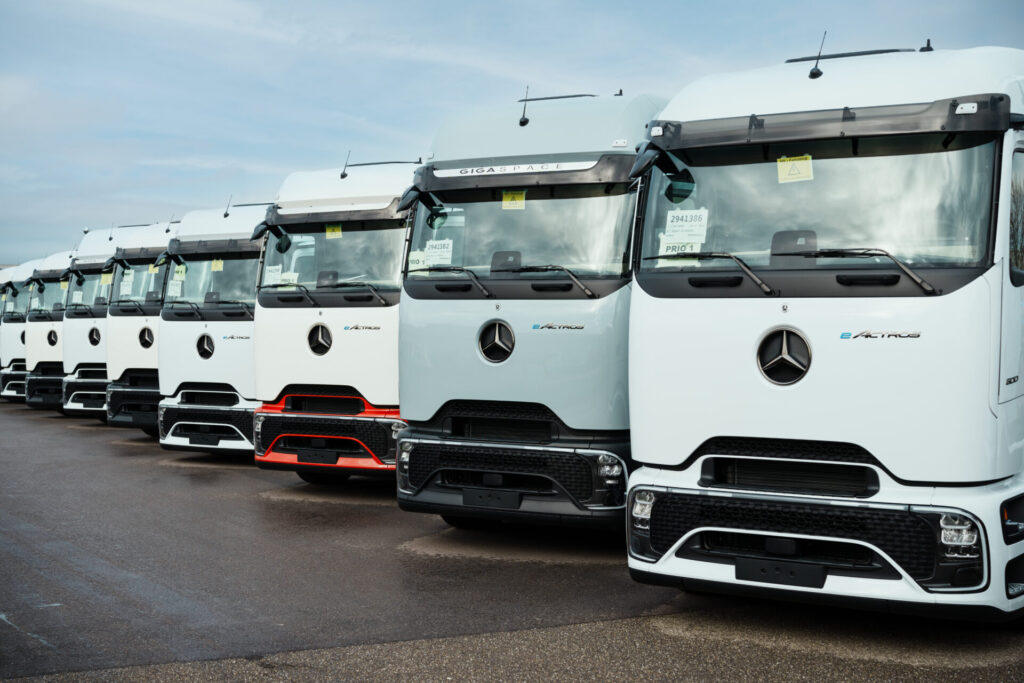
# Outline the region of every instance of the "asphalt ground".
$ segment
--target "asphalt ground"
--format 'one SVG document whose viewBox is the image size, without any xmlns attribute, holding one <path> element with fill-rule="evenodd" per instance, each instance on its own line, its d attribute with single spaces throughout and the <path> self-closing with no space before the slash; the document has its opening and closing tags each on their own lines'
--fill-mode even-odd
<svg viewBox="0 0 1024 683">
<path fill-rule="evenodd" d="M 1024 680 L 1024 625 L 986 625 L 908 618 L 756 600 L 697 595 L 632 583 L 627 573 L 622 534 L 517 527 L 489 533 L 451 530 L 438 517 L 400 512 L 394 503 L 392 482 L 355 478 L 340 488 L 305 485 L 292 473 L 259 470 L 243 459 L 165 451 L 140 432 L 109 428 L 97 422 L 0 402 L 0 677 L 42 676 L 54 680 L 298 680 L 370 679 L 491 680 L 589 679 Z"/>
</svg>

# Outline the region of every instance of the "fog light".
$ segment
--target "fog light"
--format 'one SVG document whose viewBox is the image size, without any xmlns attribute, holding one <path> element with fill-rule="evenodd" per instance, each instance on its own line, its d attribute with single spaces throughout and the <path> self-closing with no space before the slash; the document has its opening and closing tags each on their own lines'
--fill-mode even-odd
<svg viewBox="0 0 1024 683">
<path fill-rule="evenodd" d="M 614 464 L 618 461 L 614 456 L 607 454 L 600 454 L 598 457 L 598 465 L 610 465 Z"/>
<path fill-rule="evenodd" d="M 1007 583 L 1007 593 L 1009 597 L 1016 597 L 1024 594 L 1024 583 Z"/>
<path fill-rule="evenodd" d="M 413 443 L 406 441 L 400 444 L 400 449 L 404 455 L 404 461 L 408 461 L 408 454 L 413 448 Z"/>
<path fill-rule="evenodd" d="M 632 508 L 633 526 L 640 529 L 648 529 L 650 525 L 651 514 L 656 497 L 653 491 L 645 490 L 638 490 L 634 497 L 634 503 Z"/>
<path fill-rule="evenodd" d="M 972 520 L 963 515 L 945 513 L 940 516 L 940 541 L 945 547 L 945 556 L 949 558 L 974 558 L 979 556 L 979 550 L 977 546 L 979 535 L 978 529 Z"/>
<path fill-rule="evenodd" d="M 392 438 L 397 440 L 400 432 L 404 429 L 406 425 L 404 423 L 396 422 L 391 423 L 392 434 Z"/>
<path fill-rule="evenodd" d="M 622 474 L 622 468 L 620 464 L 616 463 L 617 464 L 601 465 L 599 469 L 599 475 L 603 477 L 615 477 Z"/>
</svg>

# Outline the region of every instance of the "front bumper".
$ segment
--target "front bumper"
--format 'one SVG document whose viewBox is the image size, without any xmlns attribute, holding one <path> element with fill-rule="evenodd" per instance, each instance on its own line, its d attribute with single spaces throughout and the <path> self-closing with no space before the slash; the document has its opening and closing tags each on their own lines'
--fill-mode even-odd
<svg viewBox="0 0 1024 683">
<path fill-rule="evenodd" d="M 407 424 L 396 417 L 294 413 L 257 409 L 254 414 L 255 460 L 258 466 L 265 469 L 335 471 L 391 476 L 395 470 L 398 432 Z"/>
<path fill-rule="evenodd" d="M 108 383 L 106 379 L 86 379 L 70 376 L 65 378 L 63 382 L 62 397 L 63 409 L 66 414 L 73 415 L 104 416 L 106 412 L 106 391 Z"/>
<path fill-rule="evenodd" d="M 6 368 L 0 371 L 0 397 L 9 401 L 20 402 L 24 401 L 25 395 L 25 383 L 27 375 L 24 360 L 15 360 Z"/>
<path fill-rule="evenodd" d="M 181 403 L 178 397 L 165 398 L 160 401 L 158 412 L 160 446 L 172 450 L 253 452 L 253 411 L 262 404 L 236 396 L 236 402 L 230 407 L 203 404 Z"/>
<path fill-rule="evenodd" d="M 31 407 L 42 409 L 58 409 L 62 407 L 63 376 L 40 375 L 33 373 L 27 373 L 25 383 L 25 404 Z"/>
<path fill-rule="evenodd" d="M 107 419 L 108 425 L 120 427 L 144 428 L 158 429 L 158 407 L 161 400 L 161 396 L 157 388 L 138 388 L 112 383 L 107 386 L 106 401 Z"/>
<path fill-rule="evenodd" d="M 704 591 L 752 595 L 909 613 L 923 612 L 977 618 L 1005 617 L 1024 607 L 1024 591 L 1010 598 L 1012 581 L 1024 581 L 1024 541 L 1006 544 L 1001 529 L 1000 504 L 1024 492 L 1024 481 L 1009 480 L 976 487 L 941 488 L 906 486 L 883 480 L 881 491 L 867 499 L 844 499 L 833 496 L 795 495 L 753 491 L 723 491 L 696 483 L 693 471 L 674 471 L 644 467 L 631 475 L 627 523 L 630 574 L 638 581 Z M 928 522 L 948 513 L 972 519 L 979 533 L 975 560 L 946 556 L 936 531 Z M 641 518 L 646 512 L 633 501 L 641 490 L 655 497 L 646 522 Z"/>
<path fill-rule="evenodd" d="M 618 527 L 623 516 L 628 446 L 603 450 L 506 443 L 485 443 L 401 436 L 399 442 L 398 477 L 398 503 L 403 510 L 458 516 L 553 524 Z"/>
</svg>

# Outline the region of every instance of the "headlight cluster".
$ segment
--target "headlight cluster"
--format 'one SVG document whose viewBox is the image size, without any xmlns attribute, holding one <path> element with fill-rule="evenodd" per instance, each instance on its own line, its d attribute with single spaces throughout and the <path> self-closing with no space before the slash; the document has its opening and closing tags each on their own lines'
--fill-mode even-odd
<svg viewBox="0 0 1024 683">
<path fill-rule="evenodd" d="M 262 425 L 266 418 L 265 415 L 254 413 L 253 423 L 254 439 L 254 446 L 256 454 L 262 456 L 266 449 L 262 446 L 261 433 Z"/>
<path fill-rule="evenodd" d="M 409 465 L 412 449 L 413 451 L 413 443 L 408 441 L 400 441 L 398 448 L 397 470 L 398 482 L 398 486 L 403 490 L 411 492 L 412 488 L 409 479 Z"/>
<path fill-rule="evenodd" d="M 158 406 L 158 426 L 160 438 L 166 438 L 167 434 L 167 427 L 165 423 L 165 418 L 166 406 Z"/>
<path fill-rule="evenodd" d="M 959 512 L 927 512 L 918 509 L 919 514 L 931 525 L 935 533 L 936 546 L 934 571 L 931 577 L 918 582 L 925 588 L 930 590 L 943 591 L 974 588 L 979 586 L 985 581 L 985 563 L 982 532 L 977 522 L 967 514 Z"/>
<path fill-rule="evenodd" d="M 660 555 L 651 547 L 650 528 L 653 511 L 658 496 L 656 491 L 638 488 L 630 492 L 630 500 L 627 510 L 627 519 L 630 551 L 633 555 L 643 559 L 653 561 L 659 559 Z"/>
</svg>

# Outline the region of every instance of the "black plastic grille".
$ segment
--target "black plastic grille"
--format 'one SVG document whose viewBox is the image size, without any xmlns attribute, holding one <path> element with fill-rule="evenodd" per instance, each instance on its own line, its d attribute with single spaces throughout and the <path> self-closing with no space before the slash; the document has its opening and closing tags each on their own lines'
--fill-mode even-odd
<svg viewBox="0 0 1024 683">
<path fill-rule="evenodd" d="M 251 442 L 253 438 L 253 412 L 245 410 L 208 410 L 178 407 L 167 407 L 163 414 L 160 426 L 162 433 L 169 434 L 175 423 L 183 421 L 207 424 L 226 424 L 234 426 Z"/>
<path fill-rule="evenodd" d="M 409 479 L 412 486 L 419 487 L 426 483 L 434 473 L 446 469 L 528 474 L 546 476 L 559 484 L 578 501 L 589 500 L 593 494 L 593 470 L 586 459 L 576 454 L 513 449 L 489 448 L 449 444 L 419 443 L 414 446 L 409 462 Z"/>
<path fill-rule="evenodd" d="M 454 400 L 446 403 L 440 408 L 435 416 L 434 420 L 456 417 L 466 417 L 542 421 L 558 421 L 557 416 L 548 408 L 542 404 L 515 402 L 486 401 Z"/>
<path fill-rule="evenodd" d="M 68 404 L 71 400 L 75 393 L 79 394 L 78 399 L 87 404 L 95 399 L 99 399 L 101 407 L 105 399 L 106 381 L 92 381 L 72 380 L 64 382 L 63 389 L 63 403 Z M 90 394 L 88 397 L 82 394 Z"/>
<path fill-rule="evenodd" d="M 133 388 L 150 388 L 158 391 L 159 387 L 159 381 L 158 370 L 154 369 L 127 369 L 115 383 Z"/>
<path fill-rule="evenodd" d="M 878 461 L 866 450 L 854 444 L 839 442 L 739 437 L 714 437 L 701 444 L 688 459 L 688 463 L 705 455 L 727 455 L 785 459 L 819 460 L 837 462 L 879 465 Z"/>
<path fill-rule="evenodd" d="M 704 460 L 701 485 L 715 487 L 853 497 L 869 497 L 878 491 L 878 480 L 876 472 L 867 466 L 833 463 L 815 463 L 779 460 L 768 460 L 744 458 L 725 458 L 715 457 Z"/>
<path fill-rule="evenodd" d="M 10 368 L 10 372 L 20 372 L 24 373 L 27 370 L 25 361 L 13 361 Z"/>
<path fill-rule="evenodd" d="M 341 418 L 321 419 L 290 415 L 286 417 L 268 417 L 261 425 L 259 441 L 256 445 L 257 450 L 261 451 L 270 446 L 277 437 L 288 434 L 330 437 L 347 437 L 357 439 L 366 445 L 378 459 L 394 459 L 393 439 L 390 424 L 374 422 L 369 420 L 357 420 Z"/>
<path fill-rule="evenodd" d="M 692 529 L 706 526 L 730 529 L 811 535 L 857 540 L 872 544 L 885 552 L 911 576 L 917 580 L 927 579 L 934 573 L 936 557 L 936 536 L 930 525 L 920 516 L 906 511 L 767 501 L 758 501 L 686 494 L 661 494 L 654 503 L 650 525 L 651 547 L 662 554 Z"/>
<path fill-rule="evenodd" d="M 156 413 L 161 396 L 158 390 L 148 391 L 120 391 L 115 388 L 109 394 L 107 403 L 108 411 L 111 415 L 126 414 L 138 414 L 142 413 L 151 414 Z"/>
</svg>

